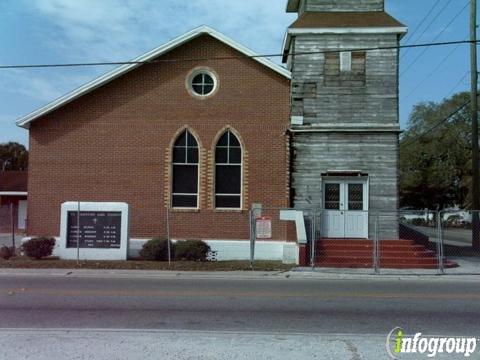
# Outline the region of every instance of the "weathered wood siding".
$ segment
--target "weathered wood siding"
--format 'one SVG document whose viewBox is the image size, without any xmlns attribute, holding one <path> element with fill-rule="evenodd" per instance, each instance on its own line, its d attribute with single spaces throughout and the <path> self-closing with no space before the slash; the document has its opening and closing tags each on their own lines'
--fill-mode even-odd
<svg viewBox="0 0 480 360">
<path fill-rule="evenodd" d="M 338 76 L 338 82 L 334 81 L 331 70 L 326 63 L 327 54 L 321 53 L 294 56 L 292 63 L 292 115 L 304 116 L 304 125 L 336 126 L 351 125 L 376 126 L 380 127 L 391 126 L 398 126 L 398 49 L 389 49 L 387 50 L 367 51 L 364 60 L 365 67 L 363 75 L 361 69 L 355 68 L 356 60 L 352 58 L 352 78 Z M 295 53 L 320 52 L 327 50 L 398 46 L 397 34 L 379 34 L 311 35 L 296 36 L 292 49 Z"/>
<path fill-rule="evenodd" d="M 329 170 L 360 170 L 369 176 L 369 237 L 374 237 L 376 215 L 379 214 L 380 237 L 384 239 L 398 239 L 398 224 L 396 211 L 398 206 L 398 134 L 399 125 L 398 104 L 398 50 L 394 49 L 354 52 L 352 58 L 352 72 L 340 74 L 337 55 L 321 53 L 326 50 L 358 49 L 377 47 L 394 47 L 398 45 L 398 36 L 394 34 L 302 34 L 295 37 L 292 48 L 295 53 L 317 53 L 295 56 L 292 62 L 292 115 L 303 116 L 304 125 L 292 125 L 292 146 L 293 150 L 292 169 L 292 198 L 296 207 L 314 206 L 322 208 L 322 175 Z M 294 132 L 308 130 L 316 132 Z"/>
<path fill-rule="evenodd" d="M 317 0 L 304 0 L 300 2 L 299 11 L 300 14 L 306 11 L 326 12 L 329 11 L 354 11 L 358 12 L 369 11 L 384 11 L 384 0 Z"/>
<path fill-rule="evenodd" d="M 379 227 L 381 239 L 398 239 L 398 223 L 396 215 L 398 204 L 397 174 L 398 162 L 398 133 L 343 133 L 339 132 L 323 133 L 313 132 L 315 133 L 297 133 L 292 135 L 293 155 L 292 187 L 295 206 L 300 208 L 311 207 L 322 208 L 323 190 L 322 175 L 329 170 L 359 170 L 369 175 L 369 210 L 370 214 L 369 229 L 370 238 L 373 238 L 373 232 L 375 228 L 375 214 L 379 212 L 380 218 Z"/>
</svg>

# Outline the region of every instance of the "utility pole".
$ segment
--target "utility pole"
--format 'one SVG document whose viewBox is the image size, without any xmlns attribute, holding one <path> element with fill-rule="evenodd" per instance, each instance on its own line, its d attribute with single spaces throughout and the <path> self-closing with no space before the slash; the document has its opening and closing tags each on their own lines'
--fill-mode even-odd
<svg viewBox="0 0 480 360">
<path fill-rule="evenodd" d="M 471 107 L 472 129 L 472 210 L 480 210 L 480 190 L 479 153 L 478 130 L 478 101 L 477 97 L 478 89 L 477 48 L 477 0 L 471 0 L 470 29 L 471 51 Z M 472 213 L 472 247 L 477 250 L 480 250 L 480 220 L 479 213 Z"/>
</svg>

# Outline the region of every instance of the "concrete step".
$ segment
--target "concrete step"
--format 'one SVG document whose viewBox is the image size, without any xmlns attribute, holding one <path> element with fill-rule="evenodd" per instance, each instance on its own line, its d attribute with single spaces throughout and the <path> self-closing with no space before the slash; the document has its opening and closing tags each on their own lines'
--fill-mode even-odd
<svg viewBox="0 0 480 360">
<path fill-rule="evenodd" d="M 396 263 L 417 265 L 420 264 L 437 264 L 437 259 L 434 257 L 428 257 L 424 258 L 418 257 L 380 257 L 380 264 L 388 265 L 389 264 Z M 370 263 L 374 262 L 372 257 L 356 256 L 334 256 L 326 255 L 328 256 L 317 257 L 315 261 L 320 262 L 349 263 L 362 263 L 366 262 Z"/>
<path fill-rule="evenodd" d="M 373 268 L 373 263 L 369 262 L 357 263 L 333 262 L 316 262 L 315 267 L 336 268 Z M 437 269 L 438 265 L 436 264 L 418 264 L 414 265 L 412 264 L 394 263 L 389 264 L 381 264 L 379 268 L 392 269 Z"/>
<path fill-rule="evenodd" d="M 353 268 L 369 268 L 373 267 L 373 262 L 374 244 L 372 240 L 366 239 L 321 239 L 316 242 L 315 252 L 316 252 L 315 262 L 317 266 L 322 267 Z M 435 253 L 422 245 L 418 245 L 412 240 L 398 239 L 400 240 L 379 240 L 379 260 L 381 268 L 423 268 L 434 269 L 438 267 L 438 260 Z M 454 267 L 458 264 L 449 261 L 445 261 L 445 267 Z"/>
<path fill-rule="evenodd" d="M 332 245 L 317 244 L 315 250 L 328 252 L 333 251 L 362 251 L 373 252 L 374 248 L 373 244 L 368 246 L 364 245 L 338 245 L 330 244 Z M 379 249 L 381 253 L 393 251 L 418 252 L 424 251 L 427 249 L 421 245 L 380 245 Z"/>
<path fill-rule="evenodd" d="M 320 243 L 328 245 L 332 244 L 353 245 L 369 245 L 373 243 L 373 239 L 339 239 L 325 238 L 317 239 L 317 243 Z M 415 245 L 415 241 L 411 240 L 400 239 L 396 240 L 382 240 L 378 240 L 381 245 Z"/>
<path fill-rule="evenodd" d="M 433 251 L 429 250 L 421 249 L 416 250 L 404 249 L 394 249 L 390 250 L 384 249 L 380 249 L 379 256 L 382 257 L 417 257 L 421 258 L 428 257 L 435 257 L 436 255 Z M 321 249 L 316 251 L 316 257 L 327 256 L 358 256 L 369 257 L 373 256 L 373 247 L 372 249 L 362 250 L 338 249 Z"/>
</svg>

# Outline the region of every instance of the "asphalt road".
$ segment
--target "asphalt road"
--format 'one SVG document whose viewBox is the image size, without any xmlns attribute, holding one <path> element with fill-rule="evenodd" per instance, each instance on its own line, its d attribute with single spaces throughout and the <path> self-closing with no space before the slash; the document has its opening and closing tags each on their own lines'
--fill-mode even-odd
<svg viewBox="0 0 480 360">
<path fill-rule="evenodd" d="M 123 356 L 141 339 L 154 339 L 150 345 L 159 347 L 167 352 L 164 358 L 237 358 L 250 351 L 262 351 L 265 356 L 252 358 L 292 358 L 293 354 L 309 356 L 316 354 L 325 359 L 356 359 L 383 358 L 386 335 L 397 325 L 412 333 L 480 337 L 480 282 L 445 281 L 375 280 L 234 279 L 128 278 L 6 277 L 0 278 L 0 349 L 9 349 L 5 345 L 20 339 L 37 339 L 39 349 L 43 348 L 42 337 L 57 341 L 59 348 L 64 348 L 66 338 L 71 347 L 85 351 L 99 347 L 109 353 L 107 344 L 127 347 Z M 200 339 L 216 341 L 214 348 L 206 348 Z M 45 358 L 56 356 L 50 345 L 45 350 Z M 152 348 L 143 344 L 144 351 L 142 359 L 149 359 L 148 355 Z M 200 356 L 199 350 L 212 352 L 210 357 Z M 179 347 L 185 350 L 185 357 L 177 355 Z M 30 355 L 19 340 L 20 349 Z M 94 358 L 102 358 L 100 352 L 95 352 Z"/>
</svg>

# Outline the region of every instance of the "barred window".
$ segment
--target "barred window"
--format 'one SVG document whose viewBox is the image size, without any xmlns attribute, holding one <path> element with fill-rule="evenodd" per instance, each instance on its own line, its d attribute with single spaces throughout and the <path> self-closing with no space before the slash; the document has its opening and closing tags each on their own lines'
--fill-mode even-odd
<svg viewBox="0 0 480 360">
<path fill-rule="evenodd" d="M 173 166 L 172 189 L 172 206 L 175 208 L 198 208 L 198 200 L 199 154 L 198 143 L 195 137 L 186 129 L 176 140 L 173 147 Z"/>
<path fill-rule="evenodd" d="M 215 153 L 215 208 L 241 208 L 242 186 L 242 149 L 239 141 L 235 135 L 228 129 L 220 138 L 216 146 Z"/>
</svg>

